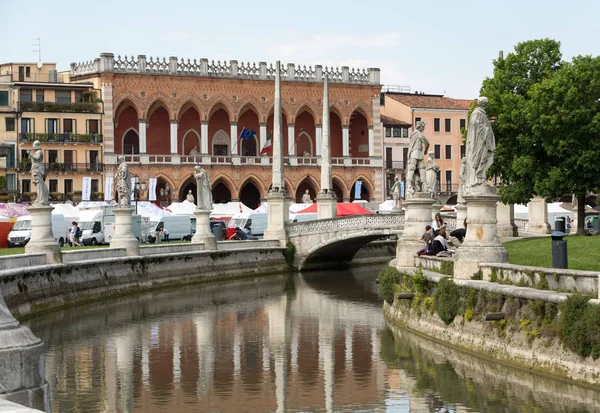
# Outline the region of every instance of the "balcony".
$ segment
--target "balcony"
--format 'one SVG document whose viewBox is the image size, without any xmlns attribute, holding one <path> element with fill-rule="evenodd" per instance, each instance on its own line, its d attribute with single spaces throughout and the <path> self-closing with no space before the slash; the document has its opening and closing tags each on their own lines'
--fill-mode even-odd
<svg viewBox="0 0 600 413">
<path fill-rule="evenodd" d="M 94 163 L 65 163 L 52 162 L 44 164 L 47 174 L 77 173 L 90 172 L 97 173 L 103 172 L 103 164 L 98 162 Z M 30 159 L 24 159 L 20 161 L 21 173 L 25 174 L 30 173 L 31 163 Z"/>
<path fill-rule="evenodd" d="M 46 112 L 69 113 L 100 113 L 100 102 L 66 102 L 62 103 L 54 102 L 36 102 L 20 101 L 20 112 Z"/>
<path fill-rule="evenodd" d="M 95 133 L 89 134 L 76 134 L 69 132 L 64 132 L 62 133 L 20 133 L 19 136 L 20 141 L 24 143 L 29 142 L 33 142 L 37 140 L 41 142 L 54 143 L 103 143 L 103 135 Z"/>
<path fill-rule="evenodd" d="M 397 171 L 404 170 L 405 166 L 403 161 L 398 161 L 386 160 L 385 162 L 385 166 L 386 170 L 393 170 Z"/>
</svg>

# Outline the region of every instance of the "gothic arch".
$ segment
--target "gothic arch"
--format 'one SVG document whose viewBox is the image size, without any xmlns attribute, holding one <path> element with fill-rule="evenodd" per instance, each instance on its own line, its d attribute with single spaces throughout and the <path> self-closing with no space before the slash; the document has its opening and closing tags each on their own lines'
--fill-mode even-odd
<svg viewBox="0 0 600 413">
<path fill-rule="evenodd" d="M 339 106 L 335 104 L 330 104 L 329 110 L 337 115 L 340 119 L 342 126 L 347 125 L 348 125 L 348 118 L 347 116 L 343 116 L 343 112 Z"/>
<path fill-rule="evenodd" d="M 311 100 L 306 99 L 301 101 L 298 105 L 298 109 L 294 113 L 291 122 L 295 122 L 297 117 L 304 112 L 308 112 L 312 117 L 316 125 L 320 118 L 318 114 L 318 111 Z"/>
<path fill-rule="evenodd" d="M 221 129 L 220 129 L 213 135 L 212 140 L 212 144 L 211 153 L 215 154 L 214 153 L 214 145 L 217 144 L 223 145 L 227 145 L 227 153 L 229 154 L 231 153 L 230 142 L 231 144 L 230 139 L 228 134 L 225 130 Z"/>
<path fill-rule="evenodd" d="M 175 117 L 174 119 L 180 120 L 181 118 L 189 108 L 194 108 L 198 112 L 200 119 L 203 119 L 204 112 L 202 108 L 202 103 L 200 99 L 194 95 L 186 95 L 181 101 L 174 109 Z"/>
<path fill-rule="evenodd" d="M 197 130 L 193 129 L 188 129 L 184 134 L 182 139 L 181 148 L 182 155 L 187 155 L 186 150 L 185 141 L 186 143 L 186 137 L 191 134 L 191 135 L 195 135 L 194 144 L 194 146 L 197 146 L 198 153 L 200 153 L 201 143 L 200 133 Z M 191 136 L 190 139 L 194 139 Z M 197 145 L 195 144 L 197 141 Z"/>
<path fill-rule="evenodd" d="M 229 191 L 232 195 L 240 191 L 236 191 L 236 185 L 227 175 L 223 174 L 217 176 L 213 181 L 212 179 L 211 189 L 215 187 L 218 183 L 222 183 Z"/>
<path fill-rule="evenodd" d="M 269 118 L 270 116 L 274 114 L 274 107 L 271 107 L 267 114 L 267 115 L 265 118 L 265 123 Z M 288 115 L 289 111 L 284 108 L 286 107 L 282 107 L 282 115 L 284 115 L 288 121 L 288 123 L 290 118 Z M 283 128 L 285 128 L 288 126 L 286 125 L 282 125 Z"/>
<path fill-rule="evenodd" d="M 332 184 L 334 184 L 341 188 L 343 192 L 343 194 L 335 194 L 340 198 L 348 198 L 349 192 L 349 190 L 343 179 L 334 175 L 332 178 Z"/>
<path fill-rule="evenodd" d="M 169 116 L 169 120 L 173 120 L 175 119 L 173 111 L 170 104 L 168 104 L 169 100 L 167 96 L 163 92 L 159 92 L 149 97 L 147 106 L 145 107 L 144 114 L 145 119 L 149 120 L 152 114 L 157 108 L 162 106 L 167 112 Z"/>
<path fill-rule="evenodd" d="M 176 187 L 174 181 L 168 176 L 162 173 L 160 173 L 153 177 L 157 179 L 156 194 L 156 201 L 150 201 L 155 202 L 162 206 L 166 206 L 170 204 L 170 200 L 172 199 L 172 195 L 175 187 Z M 161 195 L 160 190 L 163 189 L 163 195 Z M 164 192 L 167 188 L 168 185 L 168 190 L 166 194 Z M 166 185 L 162 185 L 163 181 Z M 149 192 L 148 197 L 149 199 Z"/>
<path fill-rule="evenodd" d="M 251 175 L 246 176 L 244 180 L 239 186 L 238 191 L 241 191 L 244 186 L 249 183 L 253 184 L 259 191 L 261 197 L 266 197 L 266 191 L 262 182 L 259 177 L 253 174 L 249 174 Z"/>
<path fill-rule="evenodd" d="M 124 131 L 124 132 L 121 138 L 121 150 L 122 154 L 127 155 L 131 155 L 131 153 L 125 153 L 125 140 L 129 132 L 134 132 L 137 136 L 137 152 L 134 151 L 134 154 L 139 154 L 139 132 L 137 128 L 131 127 Z"/>
<path fill-rule="evenodd" d="M 369 110 L 367 109 L 365 104 L 361 103 L 358 103 L 349 113 L 349 119 L 355 111 L 356 112 L 360 113 L 367 121 L 367 125 L 372 127 L 373 123 L 372 120 L 372 116 L 369 115 Z"/>
<path fill-rule="evenodd" d="M 310 152 L 311 156 L 315 156 L 316 152 L 315 151 L 315 142 L 313 141 L 313 137 L 312 137 L 306 132 L 304 131 L 298 134 L 298 141 L 300 141 L 300 139 L 302 136 L 306 136 L 309 142 L 310 146 Z M 298 156 L 302 156 L 302 154 L 298 154 Z"/>
<path fill-rule="evenodd" d="M 142 113 L 140 109 L 140 105 L 136 98 L 133 94 L 128 93 L 119 96 L 119 100 L 114 103 L 114 108 L 116 108 L 114 114 L 114 122 L 117 123 L 120 116 L 125 109 L 131 106 L 137 113 L 138 119 L 142 119 Z"/>
<path fill-rule="evenodd" d="M 228 105 L 226 97 L 223 95 L 218 95 L 208 100 L 207 108 L 210 108 L 206 112 L 206 121 L 209 121 L 211 117 L 217 110 L 222 109 L 228 114 L 229 120 L 230 122 L 234 121 L 234 115 L 229 105 Z"/>
<path fill-rule="evenodd" d="M 369 198 L 374 198 L 374 189 L 373 191 L 374 186 L 373 185 L 369 179 L 362 175 L 359 175 L 353 179 L 353 182 L 351 188 L 355 185 L 358 180 L 362 181 L 363 186 L 369 194 Z M 353 194 L 349 192 L 348 194 L 348 198 L 352 198 L 354 194 Z"/>
<path fill-rule="evenodd" d="M 264 112 L 259 109 L 262 105 L 260 103 L 256 98 L 252 97 L 244 97 L 238 104 L 238 109 L 236 112 L 235 121 L 237 122 L 244 113 L 249 110 L 252 110 L 257 116 L 259 123 L 263 123 L 266 122 L 266 118 L 264 116 Z"/>
</svg>

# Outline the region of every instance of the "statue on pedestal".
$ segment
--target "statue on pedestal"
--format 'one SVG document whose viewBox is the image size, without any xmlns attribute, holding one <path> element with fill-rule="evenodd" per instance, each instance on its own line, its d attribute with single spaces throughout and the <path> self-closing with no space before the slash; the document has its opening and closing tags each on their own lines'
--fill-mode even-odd
<svg viewBox="0 0 600 413">
<path fill-rule="evenodd" d="M 457 197 L 457 203 L 460 204 L 464 204 L 464 194 L 466 182 L 466 157 L 462 159 L 461 164 L 459 175 L 459 185 Z"/>
<path fill-rule="evenodd" d="M 401 192 L 401 185 L 399 180 L 396 176 L 395 179 L 394 183 L 390 189 L 392 193 L 392 197 L 394 201 L 394 208 L 400 208 Z"/>
<path fill-rule="evenodd" d="M 440 169 L 438 165 L 435 163 L 435 159 L 434 152 L 429 152 L 429 157 L 427 161 L 425 166 L 426 172 L 426 182 L 427 192 L 429 192 L 432 199 L 437 199 L 437 193 L 438 183 L 437 174 Z"/>
<path fill-rule="evenodd" d="M 124 156 L 119 156 L 118 159 L 119 164 L 116 175 L 116 186 L 118 207 L 123 208 L 131 208 L 131 180 L 127 164 Z"/>
<path fill-rule="evenodd" d="M 312 204 L 313 202 L 310 196 L 308 188 L 307 190 L 306 188 L 305 192 L 302 197 L 302 203 L 309 204 L 309 203 Z"/>
<path fill-rule="evenodd" d="M 186 196 L 186 199 L 188 202 L 195 203 L 195 201 L 194 197 L 192 193 L 192 190 L 188 190 L 188 192 Z"/>
<path fill-rule="evenodd" d="M 487 179 L 486 175 L 489 168 L 493 163 L 493 158 L 495 147 L 495 139 L 490 121 L 485 111 L 488 101 L 487 97 L 479 97 L 477 100 L 477 106 L 473 111 L 469 119 L 466 146 L 466 157 L 465 194 L 471 193 L 475 187 L 486 186 L 485 184 Z"/>
<path fill-rule="evenodd" d="M 197 186 L 197 209 L 209 210 L 209 211 L 213 209 L 212 200 L 212 189 L 210 180 L 208 174 L 202 167 L 198 165 L 194 169 L 194 173 L 193 175 L 196 180 Z"/>
<path fill-rule="evenodd" d="M 32 176 L 32 180 L 36 187 L 37 196 L 36 201 L 32 204 L 35 206 L 45 206 L 49 205 L 49 195 L 48 188 L 45 183 L 46 173 L 44 163 L 44 157 L 40 142 L 37 139 L 33 144 L 33 148 L 30 154 L 32 162 L 30 171 Z"/>
<path fill-rule="evenodd" d="M 429 147 L 429 142 L 426 138 L 423 133 L 426 123 L 420 120 L 416 125 L 416 130 L 411 135 L 408 150 L 408 156 L 409 160 L 407 168 L 407 196 L 412 197 L 415 192 L 422 192 L 425 179 L 425 166 L 423 153 L 428 151 Z"/>
</svg>

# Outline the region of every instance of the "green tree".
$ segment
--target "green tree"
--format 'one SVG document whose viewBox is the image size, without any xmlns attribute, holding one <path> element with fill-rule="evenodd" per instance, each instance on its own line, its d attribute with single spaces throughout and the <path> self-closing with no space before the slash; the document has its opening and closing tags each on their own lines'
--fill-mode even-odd
<svg viewBox="0 0 600 413">
<path fill-rule="evenodd" d="M 494 61 L 494 77 L 484 79 L 480 94 L 489 98 L 488 115 L 497 119 L 494 126 L 497 142 L 494 164 L 490 169 L 490 174 L 499 178 L 500 195 L 506 203 L 526 203 L 535 195 L 550 199 L 555 199 L 570 193 L 575 193 L 579 201 L 578 222 L 578 233 L 583 233 L 585 192 L 597 190 L 600 179 L 593 157 L 600 154 L 599 102 L 600 96 L 600 59 L 590 57 L 575 57 L 572 62 L 563 62 L 559 42 L 547 39 L 520 42 L 515 48 L 515 52 Z"/>
</svg>

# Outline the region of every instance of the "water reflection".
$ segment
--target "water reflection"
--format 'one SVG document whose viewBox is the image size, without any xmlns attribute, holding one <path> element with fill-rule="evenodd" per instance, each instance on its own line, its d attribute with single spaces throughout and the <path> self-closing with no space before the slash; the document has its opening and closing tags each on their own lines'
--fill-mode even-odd
<svg viewBox="0 0 600 413">
<path fill-rule="evenodd" d="M 46 360 L 53 412 L 96 412 L 298 412 L 302 411 L 329 412 L 379 411 L 398 412 L 474 411 L 491 412 L 534 411 L 541 406 L 547 412 L 579 408 L 598 411 L 597 392 L 529 376 L 525 379 L 508 369 L 482 364 L 451 352 L 407 333 L 386 328 L 374 281 L 378 268 L 366 267 L 344 272 L 312 273 L 301 276 L 279 276 L 159 292 L 89 305 L 47 315 L 25 323 L 47 344 Z M 563 402 L 552 403 L 546 392 Z"/>
</svg>

